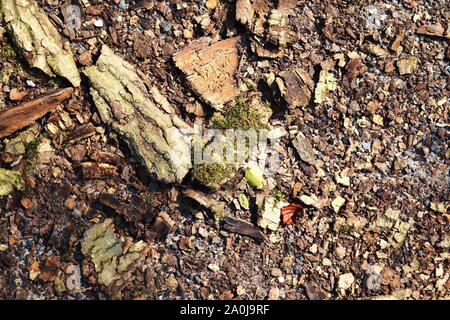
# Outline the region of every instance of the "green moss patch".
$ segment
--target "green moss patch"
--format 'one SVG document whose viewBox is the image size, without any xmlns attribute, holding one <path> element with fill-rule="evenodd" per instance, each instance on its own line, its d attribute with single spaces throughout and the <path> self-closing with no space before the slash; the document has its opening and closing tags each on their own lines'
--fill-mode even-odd
<svg viewBox="0 0 450 320">
<path fill-rule="evenodd" d="M 216 129 L 236 129 L 247 130 L 252 128 L 255 129 L 259 129 L 268 128 L 268 120 L 271 114 L 270 108 L 262 102 L 257 103 L 254 99 L 251 103 L 241 98 L 233 105 L 225 109 L 223 113 L 215 113 L 211 119 L 212 127 Z"/>
<path fill-rule="evenodd" d="M 192 169 L 192 178 L 203 185 L 215 190 L 222 184 L 233 177 L 236 172 L 236 168 L 233 166 L 221 163 L 214 163 L 210 164 L 195 164 Z"/>
</svg>

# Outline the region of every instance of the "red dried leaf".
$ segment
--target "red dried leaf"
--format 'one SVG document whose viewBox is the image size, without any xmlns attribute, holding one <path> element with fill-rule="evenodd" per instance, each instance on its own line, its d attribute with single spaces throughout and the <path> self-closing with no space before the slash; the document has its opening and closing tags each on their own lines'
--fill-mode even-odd
<svg viewBox="0 0 450 320">
<path fill-rule="evenodd" d="M 300 204 L 293 203 L 281 208 L 281 210 L 282 220 L 283 224 L 288 225 L 293 224 L 297 218 L 298 214 L 303 208 Z"/>
</svg>

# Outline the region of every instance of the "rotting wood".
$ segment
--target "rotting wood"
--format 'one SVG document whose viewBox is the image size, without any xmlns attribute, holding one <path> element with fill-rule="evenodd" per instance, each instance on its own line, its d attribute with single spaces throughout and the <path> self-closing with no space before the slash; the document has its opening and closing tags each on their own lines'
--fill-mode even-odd
<svg viewBox="0 0 450 320">
<path fill-rule="evenodd" d="M 241 220 L 230 217 L 224 217 L 224 229 L 231 232 L 251 237 L 253 239 L 258 243 L 261 243 L 265 241 L 265 238 L 262 232 L 258 228 L 251 224 Z"/>
<path fill-rule="evenodd" d="M 74 142 L 87 138 L 95 134 L 96 133 L 96 129 L 92 123 L 88 123 L 88 124 L 77 127 L 71 132 L 70 133 L 67 138 L 67 141 Z"/>
<path fill-rule="evenodd" d="M 145 216 L 147 217 L 146 221 L 153 221 L 154 214 L 148 207 L 139 197 L 134 195 L 131 199 L 129 203 L 125 203 L 121 201 L 114 196 L 110 194 L 106 193 L 102 193 L 99 198 L 100 203 L 105 206 L 112 209 L 116 212 L 124 216 L 127 221 L 138 222 Z"/>
<path fill-rule="evenodd" d="M 85 162 L 81 164 L 82 174 L 83 172 L 83 178 L 87 180 L 90 179 L 100 179 L 108 177 L 117 175 L 117 169 L 115 166 L 105 163 L 101 163 Z"/>
<path fill-rule="evenodd" d="M 304 107 L 308 105 L 311 99 L 311 95 L 314 88 L 314 82 L 308 72 L 300 68 L 296 68 L 288 71 L 283 71 L 276 77 L 275 82 L 281 95 L 285 100 L 290 108 Z"/>
<path fill-rule="evenodd" d="M 0 138 L 7 136 L 16 131 L 32 124 L 37 120 L 49 112 L 55 110 L 61 102 L 71 97 L 74 88 L 65 88 L 45 95 L 41 97 L 25 103 L 19 106 L 6 110 L 0 114 Z"/>
</svg>

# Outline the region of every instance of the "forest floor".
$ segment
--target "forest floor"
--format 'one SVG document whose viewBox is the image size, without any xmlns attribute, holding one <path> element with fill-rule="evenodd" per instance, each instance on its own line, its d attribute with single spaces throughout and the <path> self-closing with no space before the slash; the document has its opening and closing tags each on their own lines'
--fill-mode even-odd
<svg viewBox="0 0 450 320">
<path fill-rule="evenodd" d="M 0 169 L 0 299 L 450 299 L 449 171 L 450 9 L 445 1 L 405 0 L 368 2 L 364 1 L 174 0 L 40 0 L 36 2 L 62 37 L 65 50 L 71 51 L 82 82 L 78 87 L 76 76 L 55 77 L 30 66 L 33 53 L 24 51 L 4 11 L 0 29 Z M 161 121 L 167 114 L 189 128 L 201 119 L 206 128 L 272 130 L 280 162 L 269 173 L 244 165 L 194 165 L 183 171 L 164 155 L 151 153 L 162 134 L 169 146 L 172 135 Z M 109 100 L 114 90 L 107 91 L 113 75 L 134 96 L 130 101 L 121 90 L 119 103 Z M 166 111 L 143 116 L 135 89 L 153 106 Z M 145 141 L 135 141 L 126 131 L 136 118 L 141 135 L 150 132 Z M 133 72 L 119 69 L 94 77 L 92 72 L 118 67 L 109 50 Z M 143 161 L 146 152 L 163 161 L 156 168 Z M 159 102 L 154 87 L 169 103 Z M 20 0 L 1 0 L 0 6 Z"/>
</svg>

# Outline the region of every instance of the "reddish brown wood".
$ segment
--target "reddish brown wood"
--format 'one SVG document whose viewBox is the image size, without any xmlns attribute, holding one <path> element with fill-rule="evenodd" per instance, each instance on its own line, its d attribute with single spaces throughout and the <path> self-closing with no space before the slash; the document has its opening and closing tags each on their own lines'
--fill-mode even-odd
<svg viewBox="0 0 450 320">
<path fill-rule="evenodd" d="M 12 108 L 0 113 L 0 138 L 7 136 L 16 131 L 30 125 L 43 116 L 57 107 L 59 103 L 71 97 L 74 88 L 65 88 L 45 95 L 43 96 L 25 103 L 19 106 Z"/>
</svg>

